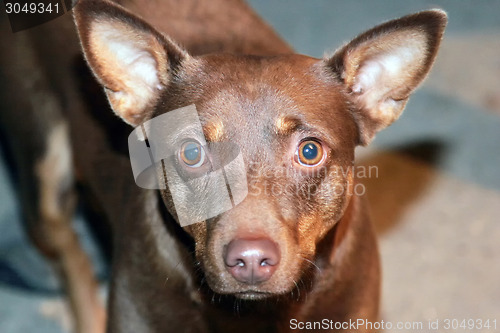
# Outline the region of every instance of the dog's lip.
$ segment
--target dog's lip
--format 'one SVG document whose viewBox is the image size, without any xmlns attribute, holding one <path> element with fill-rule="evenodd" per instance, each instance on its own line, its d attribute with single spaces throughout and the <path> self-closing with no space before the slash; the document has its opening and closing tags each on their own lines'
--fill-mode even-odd
<svg viewBox="0 0 500 333">
<path fill-rule="evenodd" d="M 250 299 L 261 299 L 273 296 L 274 294 L 269 292 L 265 292 L 252 290 L 245 290 L 247 291 L 243 291 L 235 293 L 234 295 L 239 298 L 252 300 Z"/>
</svg>

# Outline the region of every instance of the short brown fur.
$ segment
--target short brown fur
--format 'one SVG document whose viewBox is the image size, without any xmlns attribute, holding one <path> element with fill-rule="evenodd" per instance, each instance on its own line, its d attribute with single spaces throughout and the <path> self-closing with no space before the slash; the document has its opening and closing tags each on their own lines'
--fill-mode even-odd
<svg viewBox="0 0 500 333">
<path fill-rule="evenodd" d="M 135 126 L 172 110 L 192 104 L 196 106 L 207 144 L 230 143 L 237 146 L 245 162 L 249 193 L 236 207 L 215 217 L 181 228 L 176 222 L 176 211 L 170 190 L 153 191 L 140 189 L 133 182 L 125 144 L 131 129 L 105 116 L 111 113 L 103 103 L 95 104 L 99 93 L 91 77 L 72 73 L 73 65 L 66 54 L 56 53 L 41 57 L 48 73 L 59 73 L 51 78 L 61 99 L 74 101 L 64 116 L 71 129 L 76 166 L 87 193 L 111 225 L 113 237 L 113 271 L 110 287 L 107 332 L 290 332 L 293 320 L 311 322 L 325 319 L 341 322 L 358 319 L 377 321 L 380 295 L 380 270 L 376 240 L 363 197 L 354 196 L 351 189 L 356 183 L 352 170 L 355 145 L 368 143 L 378 131 L 392 123 L 401 113 L 410 94 L 426 76 L 435 58 L 446 22 L 446 13 L 437 10 L 423 12 L 385 23 L 359 36 L 327 59 L 318 59 L 296 54 L 241 1 L 116 1 L 123 6 L 107 1 L 81 0 L 75 10 L 75 20 L 85 57 L 96 79 L 104 88 L 113 111 L 126 122 Z M 262 261 L 270 269 L 251 268 L 252 276 L 242 275 L 229 262 L 229 255 L 246 246 L 254 246 L 253 252 L 278 257 L 277 261 Z M 298 150 L 305 141 L 320 151 L 322 159 L 311 167 Z M 33 32 L 49 36 L 46 44 L 65 45 L 45 31 L 60 31 L 60 22 Z M 66 46 L 76 54 L 77 43 L 74 34 Z M 103 328 L 78 326 L 79 332 L 97 332 Z M 79 323 L 92 320 L 88 312 L 80 312 Z M 92 280 L 82 280 L 85 290 L 92 290 Z M 76 306 L 88 306 L 73 293 Z M 354 332 L 350 328 L 332 331 Z M 132 53 L 124 58 L 122 50 Z M 360 327 L 357 332 L 370 331 Z"/>
</svg>

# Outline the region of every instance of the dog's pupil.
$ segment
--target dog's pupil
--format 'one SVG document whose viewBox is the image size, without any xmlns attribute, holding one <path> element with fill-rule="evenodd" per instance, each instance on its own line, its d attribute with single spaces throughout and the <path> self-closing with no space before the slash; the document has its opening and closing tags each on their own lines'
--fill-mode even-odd
<svg viewBox="0 0 500 333">
<path fill-rule="evenodd" d="M 307 143 L 303 148 L 302 154 L 306 159 L 311 160 L 316 158 L 318 154 L 318 149 L 316 145 L 312 143 Z"/>
<path fill-rule="evenodd" d="M 194 143 L 188 143 L 185 148 L 184 154 L 185 158 L 189 161 L 193 161 L 197 160 L 200 153 L 199 148 L 199 146 Z"/>
</svg>

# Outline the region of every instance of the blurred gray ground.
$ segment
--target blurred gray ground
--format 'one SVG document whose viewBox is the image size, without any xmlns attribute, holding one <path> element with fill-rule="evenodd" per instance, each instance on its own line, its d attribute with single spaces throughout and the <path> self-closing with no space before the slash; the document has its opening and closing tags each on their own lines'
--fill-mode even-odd
<svg viewBox="0 0 500 333">
<path fill-rule="evenodd" d="M 383 265 L 383 293 L 382 320 L 393 322 L 424 322 L 439 319 L 442 325 L 445 319 L 495 319 L 500 332 L 500 75 L 500 1 L 415 1 L 249 0 L 252 5 L 298 52 L 318 57 L 330 52 L 359 33 L 385 20 L 423 9 L 439 7 L 449 12 L 450 21 L 438 60 L 430 77 L 410 101 L 402 118 L 378 137 L 370 148 L 358 149 L 358 164 L 378 167 L 378 176 L 362 179 L 366 185 L 374 221 L 378 231 Z M 18 208 L 4 164 L 0 161 L 0 273 L 3 277 L 0 287 L 0 332 L 62 332 L 64 308 L 57 293 L 41 292 L 55 289 L 56 284 L 47 266 L 26 242 L 20 228 Z M 12 286 L 6 279 L 42 287 L 42 291 Z M 81 233 L 86 233 L 81 222 L 75 221 Z M 491 329 L 476 329 L 474 332 L 495 332 Z M 401 332 L 406 330 L 392 329 L 387 332 Z"/>
</svg>

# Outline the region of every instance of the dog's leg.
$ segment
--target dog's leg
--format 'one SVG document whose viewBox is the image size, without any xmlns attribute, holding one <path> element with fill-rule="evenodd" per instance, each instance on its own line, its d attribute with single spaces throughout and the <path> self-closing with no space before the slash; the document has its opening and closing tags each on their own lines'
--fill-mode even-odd
<svg viewBox="0 0 500 333">
<path fill-rule="evenodd" d="M 44 155 L 35 166 L 35 171 L 38 182 L 39 191 L 39 218 L 37 231 L 32 238 L 53 258 L 57 268 L 64 280 L 75 317 L 75 329 L 81 333 L 93 333 L 104 332 L 105 322 L 105 313 L 97 296 L 98 291 L 89 259 L 83 250 L 71 225 L 71 220 L 74 209 L 74 197 L 72 175 L 72 162 L 67 129 L 64 123 L 59 123 L 53 127 L 48 135 L 46 145 L 47 149 Z"/>
<path fill-rule="evenodd" d="M 1 108 L 10 112 L 1 112 L 0 122 L 8 140 L 15 168 L 19 177 L 19 195 L 25 217 L 25 230 L 40 252 L 51 259 L 69 291 L 71 306 L 75 314 L 76 331 L 82 333 L 104 332 L 105 314 L 97 296 L 97 285 L 95 281 L 89 259 L 81 247 L 71 225 L 74 209 L 75 198 L 73 176 L 73 165 L 69 140 L 69 136 L 60 101 L 52 89 L 30 41 L 26 33 L 12 34 L 6 29 L 0 29 L 7 32 L 0 35 L 9 47 L 0 53 L 0 63 L 8 63 L 8 66 L 1 66 L 0 72 L 4 88 L 0 93 Z"/>
</svg>

